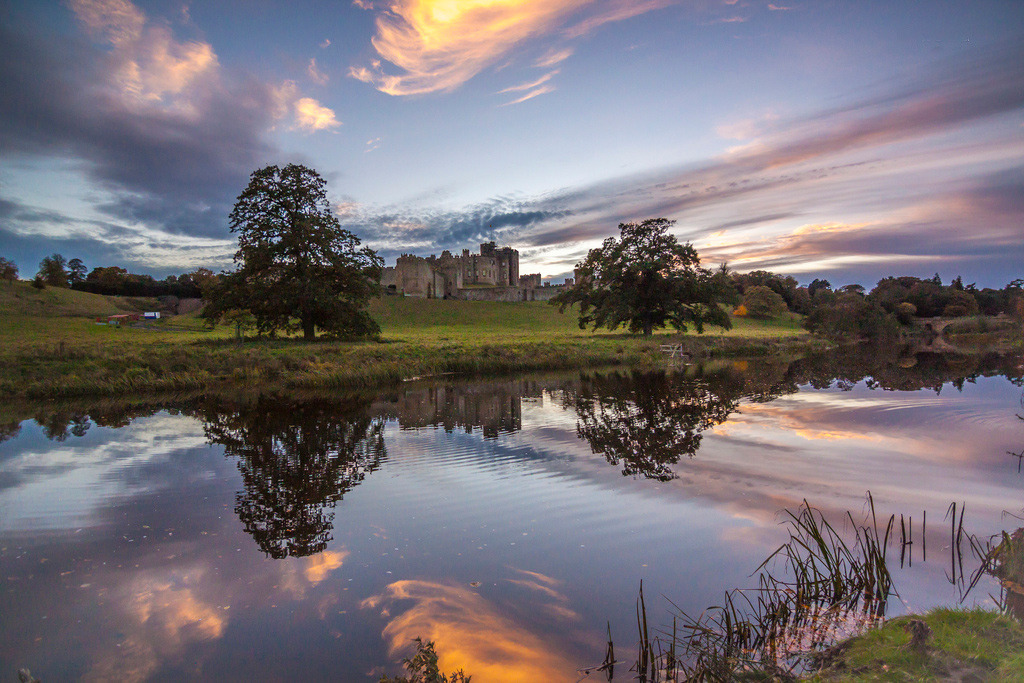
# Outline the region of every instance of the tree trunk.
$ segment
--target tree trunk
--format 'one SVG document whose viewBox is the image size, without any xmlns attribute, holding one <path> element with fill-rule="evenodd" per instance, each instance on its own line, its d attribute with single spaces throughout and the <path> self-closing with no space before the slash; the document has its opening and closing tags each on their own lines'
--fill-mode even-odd
<svg viewBox="0 0 1024 683">
<path fill-rule="evenodd" d="M 652 335 L 653 325 L 649 323 L 645 323 L 643 329 L 643 335 L 646 337 Z"/>
<path fill-rule="evenodd" d="M 315 328 L 313 322 L 306 320 L 302 320 L 303 333 L 303 337 L 305 341 L 310 341 L 315 339 Z"/>
</svg>

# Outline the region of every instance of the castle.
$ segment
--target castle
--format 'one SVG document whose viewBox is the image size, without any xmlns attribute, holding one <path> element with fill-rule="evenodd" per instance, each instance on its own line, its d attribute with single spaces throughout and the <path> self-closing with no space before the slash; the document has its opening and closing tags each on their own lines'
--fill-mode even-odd
<svg viewBox="0 0 1024 683">
<path fill-rule="evenodd" d="M 427 298 L 503 301 L 522 301 L 549 300 L 565 286 L 543 286 L 540 274 L 519 275 L 519 252 L 509 247 L 498 248 L 494 242 L 480 244 L 480 254 L 471 254 L 468 249 L 463 249 L 461 256 L 455 256 L 447 249 L 439 256 L 422 257 L 406 254 L 399 255 L 395 267 L 385 267 L 381 282 L 388 294 Z"/>
</svg>

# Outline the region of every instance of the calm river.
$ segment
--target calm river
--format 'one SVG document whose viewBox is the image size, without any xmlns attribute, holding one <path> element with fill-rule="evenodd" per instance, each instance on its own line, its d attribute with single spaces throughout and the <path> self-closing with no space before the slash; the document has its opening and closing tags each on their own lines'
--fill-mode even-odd
<svg viewBox="0 0 1024 683">
<path fill-rule="evenodd" d="M 415 636 L 435 641 L 443 669 L 464 668 L 475 681 L 574 681 L 603 659 L 608 623 L 621 658 L 630 657 L 636 638 L 635 602 L 642 578 L 652 627 L 671 623 L 674 607 L 697 614 L 731 588 L 748 586 L 760 562 L 787 538 L 782 515 L 806 500 L 839 524 L 846 511 L 863 520 L 869 490 L 879 514 L 911 517 L 915 541 L 901 570 L 899 542 L 889 549 L 900 596 L 888 605 L 889 616 L 957 602 L 962 587 L 950 582 L 949 504 L 966 505 L 965 530 L 982 537 L 1023 526 L 1024 488 L 1020 459 L 1024 439 L 1020 359 L 954 359 L 922 355 L 878 368 L 854 359 L 719 362 L 665 374 L 596 373 L 529 376 L 508 381 L 419 381 L 378 395 L 193 397 L 24 408 L 0 428 L 0 680 L 27 666 L 41 680 L 370 680 L 396 673 Z M 989 605 L 999 586 L 987 578 L 966 599 Z M 615 680 L 631 680 L 627 665 L 617 669 Z M 925 511 L 927 546 L 920 541 Z"/>
</svg>

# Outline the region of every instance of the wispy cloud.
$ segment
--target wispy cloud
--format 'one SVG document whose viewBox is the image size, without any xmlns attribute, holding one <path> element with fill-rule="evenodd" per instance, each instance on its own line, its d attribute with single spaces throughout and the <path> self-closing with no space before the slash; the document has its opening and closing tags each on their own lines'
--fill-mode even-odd
<svg viewBox="0 0 1024 683">
<path fill-rule="evenodd" d="M 534 65 L 539 68 L 549 68 L 562 62 L 570 57 L 573 53 L 572 48 L 559 48 L 561 49 L 552 48 L 537 60 L 535 61 Z"/>
<path fill-rule="evenodd" d="M 353 66 L 349 76 L 371 84 L 383 92 L 393 95 L 412 95 L 453 90 L 505 57 L 524 42 L 560 30 L 571 18 L 577 22 L 562 30 L 565 37 L 577 38 L 604 24 L 629 18 L 673 3 L 679 0 L 475 0 L 457 3 L 447 0 L 396 0 L 386 9 L 380 10 L 376 20 L 376 33 L 371 42 L 382 61 L 374 60 L 367 66 Z M 549 61 L 541 58 L 541 65 L 548 67 L 568 57 L 567 48 L 549 52 Z M 392 73 L 384 64 L 385 60 L 398 70 Z"/>
<path fill-rule="evenodd" d="M 311 58 L 307 66 L 307 74 L 313 82 L 319 85 L 326 85 L 330 78 L 318 68 L 315 58 Z"/>
<path fill-rule="evenodd" d="M 535 89 L 546 83 L 559 73 L 559 70 L 554 70 L 533 81 L 509 87 L 498 91 L 497 94 L 503 94 L 513 92 L 518 92 Z"/>
<path fill-rule="evenodd" d="M 541 95 L 555 91 L 555 87 L 551 85 L 545 85 L 531 91 L 520 97 L 509 102 L 504 103 L 499 106 L 509 106 L 519 104 L 525 102 Z"/>
<path fill-rule="evenodd" d="M 625 20 L 652 11 L 664 8 L 678 3 L 678 0 L 613 0 L 602 5 L 597 12 L 583 19 L 565 30 L 565 35 L 571 38 L 577 38 L 591 33 L 598 28 L 606 24 Z"/>
</svg>

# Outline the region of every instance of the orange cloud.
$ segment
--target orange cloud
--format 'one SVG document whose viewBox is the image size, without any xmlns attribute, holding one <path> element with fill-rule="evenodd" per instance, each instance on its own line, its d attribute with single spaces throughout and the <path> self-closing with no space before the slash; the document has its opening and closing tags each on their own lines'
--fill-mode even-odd
<svg viewBox="0 0 1024 683">
<path fill-rule="evenodd" d="M 571 16 L 588 7 L 593 7 L 595 11 L 565 32 L 569 37 L 579 37 L 603 24 L 624 19 L 673 3 L 678 0 L 647 0 L 640 2 L 621 0 L 395 0 L 388 9 L 379 12 L 372 44 L 382 59 L 398 68 L 398 74 L 386 73 L 381 61 L 350 68 L 350 76 L 371 84 L 383 92 L 393 95 L 411 95 L 453 90 L 502 58 L 523 42 L 554 31 Z M 569 50 L 552 51 L 540 61 L 542 66 L 549 66 L 568 57 Z"/>
<path fill-rule="evenodd" d="M 343 124 L 337 119 L 334 111 L 324 106 L 314 99 L 309 97 L 304 97 L 297 100 L 294 105 L 295 121 L 295 126 L 308 132 L 313 132 L 337 127 Z"/>
<path fill-rule="evenodd" d="M 306 558 L 306 566 L 303 571 L 306 580 L 315 585 L 321 582 L 334 570 L 342 566 L 344 559 L 349 555 L 347 551 L 338 552 L 334 551 L 325 551 L 314 556 Z"/>
<path fill-rule="evenodd" d="M 363 602 L 363 608 L 380 608 L 400 600 L 412 600 L 413 606 L 391 619 L 383 631 L 393 656 L 406 649 L 412 639 L 419 637 L 436 644 L 440 667 L 444 672 L 462 669 L 476 681 L 548 681 L 552 683 L 575 681 L 579 678 L 574 663 L 553 648 L 551 640 L 529 631 L 475 591 L 463 586 L 422 580 L 404 580 L 390 584 L 382 595 L 369 598 Z M 550 581 L 515 580 L 515 584 L 540 591 L 546 605 L 565 601 L 556 591 L 554 599 Z M 562 604 L 556 604 L 554 612 L 558 617 L 576 619 L 577 615 Z"/>
</svg>

